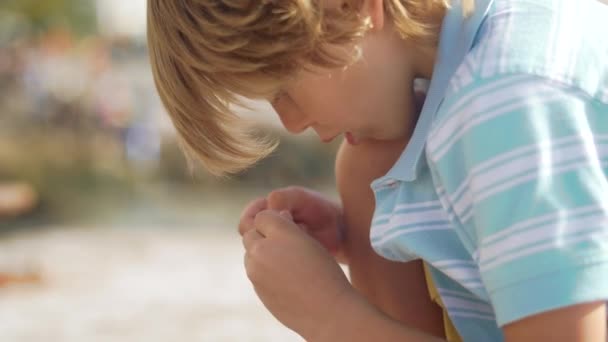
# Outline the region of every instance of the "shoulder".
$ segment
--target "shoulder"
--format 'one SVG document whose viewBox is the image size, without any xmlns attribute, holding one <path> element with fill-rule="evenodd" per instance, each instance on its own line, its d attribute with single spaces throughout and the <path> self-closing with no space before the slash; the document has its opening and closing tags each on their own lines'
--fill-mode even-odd
<svg viewBox="0 0 608 342">
<path fill-rule="evenodd" d="M 608 41 L 604 37 L 608 36 L 608 7 L 595 0 L 496 0 L 480 30 L 475 44 L 452 79 L 448 94 L 453 94 L 462 88 L 474 82 L 506 74 L 526 74 L 544 78 L 581 89 L 591 95 L 607 102 L 608 70 L 605 66 L 605 62 L 608 58 Z"/>
</svg>

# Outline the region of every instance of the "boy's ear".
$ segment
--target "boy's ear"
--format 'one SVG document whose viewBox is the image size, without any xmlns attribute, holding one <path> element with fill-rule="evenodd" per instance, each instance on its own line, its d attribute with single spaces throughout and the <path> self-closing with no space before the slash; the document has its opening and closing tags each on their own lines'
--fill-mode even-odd
<svg viewBox="0 0 608 342">
<path fill-rule="evenodd" d="M 370 18 L 373 26 L 372 29 L 374 31 L 378 31 L 383 30 L 385 17 L 384 8 L 383 4 L 384 0 L 364 0 L 364 10 Z"/>
</svg>

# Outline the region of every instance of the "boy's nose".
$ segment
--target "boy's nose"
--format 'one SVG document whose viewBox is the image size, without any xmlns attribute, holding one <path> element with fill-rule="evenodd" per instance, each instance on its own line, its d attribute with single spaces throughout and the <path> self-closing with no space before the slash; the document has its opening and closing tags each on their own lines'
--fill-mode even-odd
<svg viewBox="0 0 608 342">
<path fill-rule="evenodd" d="M 295 105 L 291 105 L 284 102 L 279 104 L 275 103 L 272 104 L 286 130 L 293 134 L 297 134 L 302 132 L 307 129 L 310 125 L 309 121 L 304 114 Z"/>
</svg>

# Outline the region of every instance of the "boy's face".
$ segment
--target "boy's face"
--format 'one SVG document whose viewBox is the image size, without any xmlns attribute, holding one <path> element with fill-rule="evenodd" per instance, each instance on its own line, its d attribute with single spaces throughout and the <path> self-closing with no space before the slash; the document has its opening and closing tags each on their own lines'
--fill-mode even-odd
<svg viewBox="0 0 608 342">
<path fill-rule="evenodd" d="M 355 143 L 364 139 L 383 140 L 408 139 L 418 117 L 414 111 L 413 88 L 414 73 L 411 60 L 412 53 L 403 40 L 398 36 L 390 25 L 382 25 L 380 29 L 374 28 L 367 33 L 360 45 L 364 54 L 357 62 L 345 69 L 333 70 L 318 73 L 304 72 L 297 76 L 272 103 L 284 126 L 290 133 L 299 133 L 308 128 L 314 129 L 321 140 L 327 142 L 340 135 L 346 134 L 348 142 Z"/>
</svg>

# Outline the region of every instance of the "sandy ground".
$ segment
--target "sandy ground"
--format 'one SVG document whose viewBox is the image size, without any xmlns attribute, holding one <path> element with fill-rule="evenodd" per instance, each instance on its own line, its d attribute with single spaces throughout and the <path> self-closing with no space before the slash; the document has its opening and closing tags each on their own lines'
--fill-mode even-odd
<svg viewBox="0 0 608 342">
<path fill-rule="evenodd" d="M 276 322 L 257 299 L 246 278 L 242 265 L 242 250 L 238 236 L 231 230 L 217 230 L 185 229 L 54 228 L 15 234 L 0 239 L 0 270 L 38 269 L 42 274 L 42 283 L 37 285 L 14 285 L 0 290 L 0 341 L 50 341 L 54 342 L 73 341 L 147 341 L 302 341 L 299 337 Z"/>
</svg>

